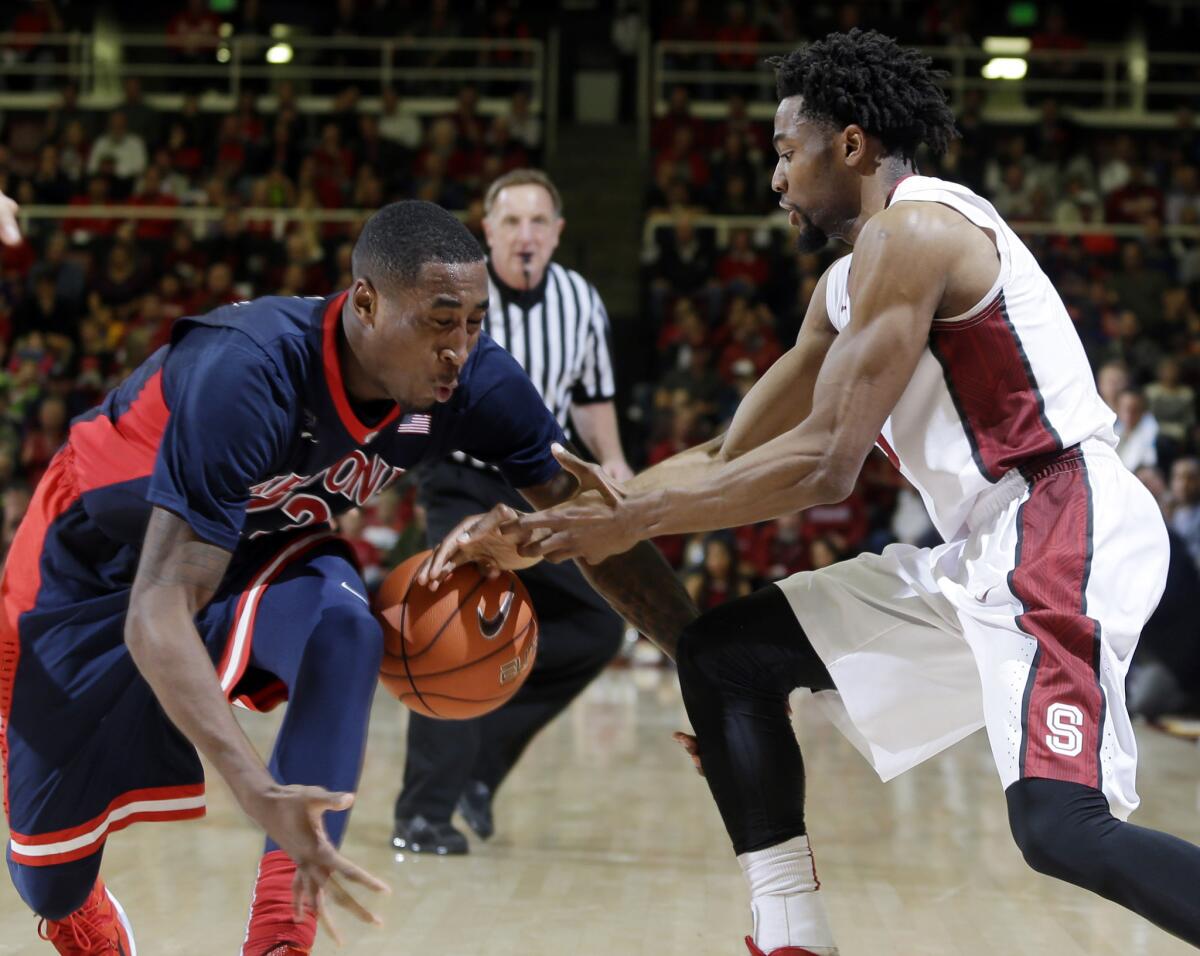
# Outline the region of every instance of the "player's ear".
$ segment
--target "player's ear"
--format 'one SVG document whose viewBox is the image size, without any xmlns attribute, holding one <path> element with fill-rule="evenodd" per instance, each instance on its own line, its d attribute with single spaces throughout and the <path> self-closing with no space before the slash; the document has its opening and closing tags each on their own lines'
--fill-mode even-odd
<svg viewBox="0 0 1200 956">
<path fill-rule="evenodd" d="M 356 277 L 351 290 L 352 306 L 358 318 L 364 324 L 370 326 L 374 324 L 378 299 L 378 294 L 369 280 L 364 277 Z"/>
<path fill-rule="evenodd" d="M 867 137 L 865 132 L 859 125 L 851 124 L 843 129 L 841 136 L 843 145 L 843 153 L 844 161 L 847 166 L 857 166 L 865 160 L 867 145 Z"/>
</svg>

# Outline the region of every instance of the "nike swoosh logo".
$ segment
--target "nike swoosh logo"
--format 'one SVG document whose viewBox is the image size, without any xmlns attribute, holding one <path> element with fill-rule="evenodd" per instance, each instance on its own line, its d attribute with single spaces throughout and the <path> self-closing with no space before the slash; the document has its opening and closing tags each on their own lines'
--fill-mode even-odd
<svg viewBox="0 0 1200 956">
<path fill-rule="evenodd" d="M 503 627 L 510 613 L 514 596 L 514 590 L 510 581 L 509 589 L 501 598 L 499 610 L 496 615 L 490 618 L 485 615 L 483 599 L 477 607 L 477 615 L 480 632 L 484 638 L 490 640 L 495 638 Z"/>
<path fill-rule="evenodd" d="M 369 606 L 369 599 L 351 587 L 346 581 L 341 582 L 341 587 Z"/>
</svg>

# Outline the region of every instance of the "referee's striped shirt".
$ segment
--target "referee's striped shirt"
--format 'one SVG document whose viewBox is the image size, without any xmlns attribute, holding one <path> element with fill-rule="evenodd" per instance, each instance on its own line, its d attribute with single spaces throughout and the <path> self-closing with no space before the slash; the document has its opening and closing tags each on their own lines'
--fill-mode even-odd
<svg viewBox="0 0 1200 956">
<path fill-rule="evenodd" d="M 522 365 L 549 410 L 553 413 L 566 434 L 570 435 L 568 418 L 571 405 L 611 401 L 616 393 L 610 346 L 610 328 L 607 312 L 595 288 L 576 272 L 551 261 L 540 285 L 529 290 L 513 290 L 498 279 L 489 262 L 489 309 L 482 328 Z M 482 463 L 456 452 L 454 459 L 485 467 Z"/>
</svg>

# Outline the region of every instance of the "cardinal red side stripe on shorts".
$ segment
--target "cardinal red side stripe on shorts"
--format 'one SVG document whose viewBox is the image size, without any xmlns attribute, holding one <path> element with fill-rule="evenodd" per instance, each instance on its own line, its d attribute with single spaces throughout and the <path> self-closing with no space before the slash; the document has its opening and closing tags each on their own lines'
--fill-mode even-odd
<svg viewBox="0 0 1200 956">
<path fill-rule="evenodd" d="M 10 852 L 17 863 L 34 866 L 45 866 L 72 861 L 92 854 L 108 836 L 137 822 L 149 820 L 164 821 L 187 819 L 203 816 L 205 812 L 204 784 L 150 788 L 127 792 L 113 800 L 103 812 L 85 823 L 71 828 L 44 834 L 26 835 L 15 832 L 10 833 Z"/>
<path fill-rule="evenodd" d="M 333 533 L 326 528 L 292 540 L 258 571 L 240 597 L 217 671 L 222 691 L 228 696 L 232 693 L 248 666 L 252 647 L 254 623 L 261 600 L 268 586 L 293 561 L 305 554 L 318 543 L 333 537 Z"/>
<path fill-rule="evenodd" d="M 52 524 L 78 500 L 79 492 L 76 486 L 69 445 L 55 455 L 34 493 L 26 514 L 13 538 L 0 581 L 0 763 L 4 776 L 4 807 L 6 818 L 9 814 L 8 783 L 8 726 L 11 713 L 16 673 L 20 656 L 19 622 L 22 615 L 34 608 L 41 585 L 41 558 L 46 535 Z"/>
<path fill-rule="evenodd" d="M 1020 776 L 1066 780 L 1097 788 L 1101 784 L 1100 748 L 1106 703 L 1098 680 L 1099 623 L 1087 616 L 1086 592 L 1092 556 L 1092 511 L 1086 464 L 1079 458 L 1061 469 L 1033 481 L 1028 498 L 1019 509 L 1016 566 L 1009 576 L 1010 589 L 1021 601 L 1024 609 L 1016 624 L 1038 642 L 1024 695 L 1023 732 L 1019 763 Z"/>
<path fill-rule="evenodd" d="M 993 482 L 1027 459 L 1062 449 L 1062 442 L 1046 416 L 1043 400 L 1018 336 L 1008 316 L 1003 291 L 970 318 L 952 322 L 933 322 L 928 345 L 943 369 L 947 389 L 960 416 L 976 462 L 982 473 Z"/>
</svg>

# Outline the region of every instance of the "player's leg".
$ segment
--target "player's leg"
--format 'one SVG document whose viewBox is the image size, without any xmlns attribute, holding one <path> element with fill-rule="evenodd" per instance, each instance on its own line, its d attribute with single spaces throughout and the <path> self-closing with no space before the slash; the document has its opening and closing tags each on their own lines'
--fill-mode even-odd
<svg viewBox="0 0 1200 956">
<path fill-rule="evenodd" d="M 480 743 L 460 809 L 479 835 L 490 834 L 490 801 L 533 738 L 574 700 L 601 672 L 619 651 L 624 627 L 618 615 L 594 599 L 584 600 L 568 586 L 560 588 L 556 579 L 564 571 L 579 575 L 574 567 L 544 566 L 552 570 L 550 576 L 523 575 L 538 617 L 539 631 L 538 653 L 531 675 L 510 702 L 479 719 Z M 581 588 L 587 588 L 581 577 L 578 582 Z"/>
<path fill-rule="evenodd" d="M 13 859 L 11 845 L 6 852 L 10 877 L 21 898 L 34 913 L 48 921 L 62 921 L 83 907 L 97 881 L 104 848 L 79 860 L 46 866 L 35 866 L 18 863 Z"/>
<path fill-rule="evenodd" d="M 808 842 L 804 811 L 805 771 L 799 746 L 791 726 L 787 698 L 795 687 L 829 691 L 834 686 L 828 670 L 808 640 L 782 591 L 771 586 L 705 613 L 688 627 L 680 641 L 677 662 L 684 702 L 696 736 L 704 773 L 750 886 L 756 944 L 766 952 L 789 945 L 802 945 L 815 953 L 835 952 L 833 938 L 817 891 L 819 887 Z"/>
<path fill-rule="evenodd" d="M 287 688 L 288 706 L 268 766 L 279 783 L 319 786 L 328 790 L 353 792 L 357 787 L 366 741 L 368 722 L 382 656 L 382 631 L 370 610 L 360 575 L 338 546 L 322 546 L 297 558 L 258 592 L 257 607 L 242 604 L 239 614 L 253 613 L 250 666 L 279 678 Z M 316 924 L 312 917 L 297 925 L 292 918 L 292 883 L 296 865 L 269 839 L 260 862 L 244 955 L 259 956 L 284 943 L 306 953 L 315 938 Z M 333 844 L 340 846 L 350 811 L 325 813 L 324 825 Z"/>
<path fill-rule="evenodd" d="M 838 693 L 818 693 L 815 701 L 887 780 L 957 742 L 983 725 L 977 668 L 953 608 L 938 587 L 935 569 L 943 571 L 962 562 L 955 544 L 931 550 L 893 544 L 880 555 L 866 554 L 815 572 L 801 573 L 701 616 L 682 636 L 678 659 L 680 680 L 707 779 L 751 886 L 757 945 L 764 951 L 791 946 L 818 953 L 834 953 L 807 843 L 804 809 L 804 768 L 787 712 L 788 694 L 796 686 Z"/>
<path fill-rule="evenodd" d="M 1138 803 L 1133 783 L 1137 747 L 1124 701 L 1124 681 L 1140 628 L 1152 610 L 1161 587 L 1167 558 L 1165 535 L 1149 494 L 1118 465 L 1088 460 L 1087 465 L 1035 481 L 1017 516 L 1021 537 L 1009 583 L 1023 610 L 1015 619 L 1020 635 L 991 634 L 975 644 L 1001 656 L 1004 642 L 1018 640 L 1026 646 L 989 663 L 981 657 L 989 732 L 1004 784 L 1014 838 L 1033 869 L 1091 890 L 1130 909 L 1195 945 L 1200 945 L 1200 849 L 1177 838 L 1122 821 Z M 1014 664 L 1026 678 L 1014 687 Z"/>
<path fill-rule="evenodd" d="M 1114 818 L 1107 799 L 1101 790 L 1070 781 L 1026 777 L 1007 787 L 1006 796 L 1012 833 L 1027 862 L 1034 870 L 1090 890 L 1131 910 L 1194 946 L 1200 946 L 1200 848 L 1173 836 Z"/>
</svg>

